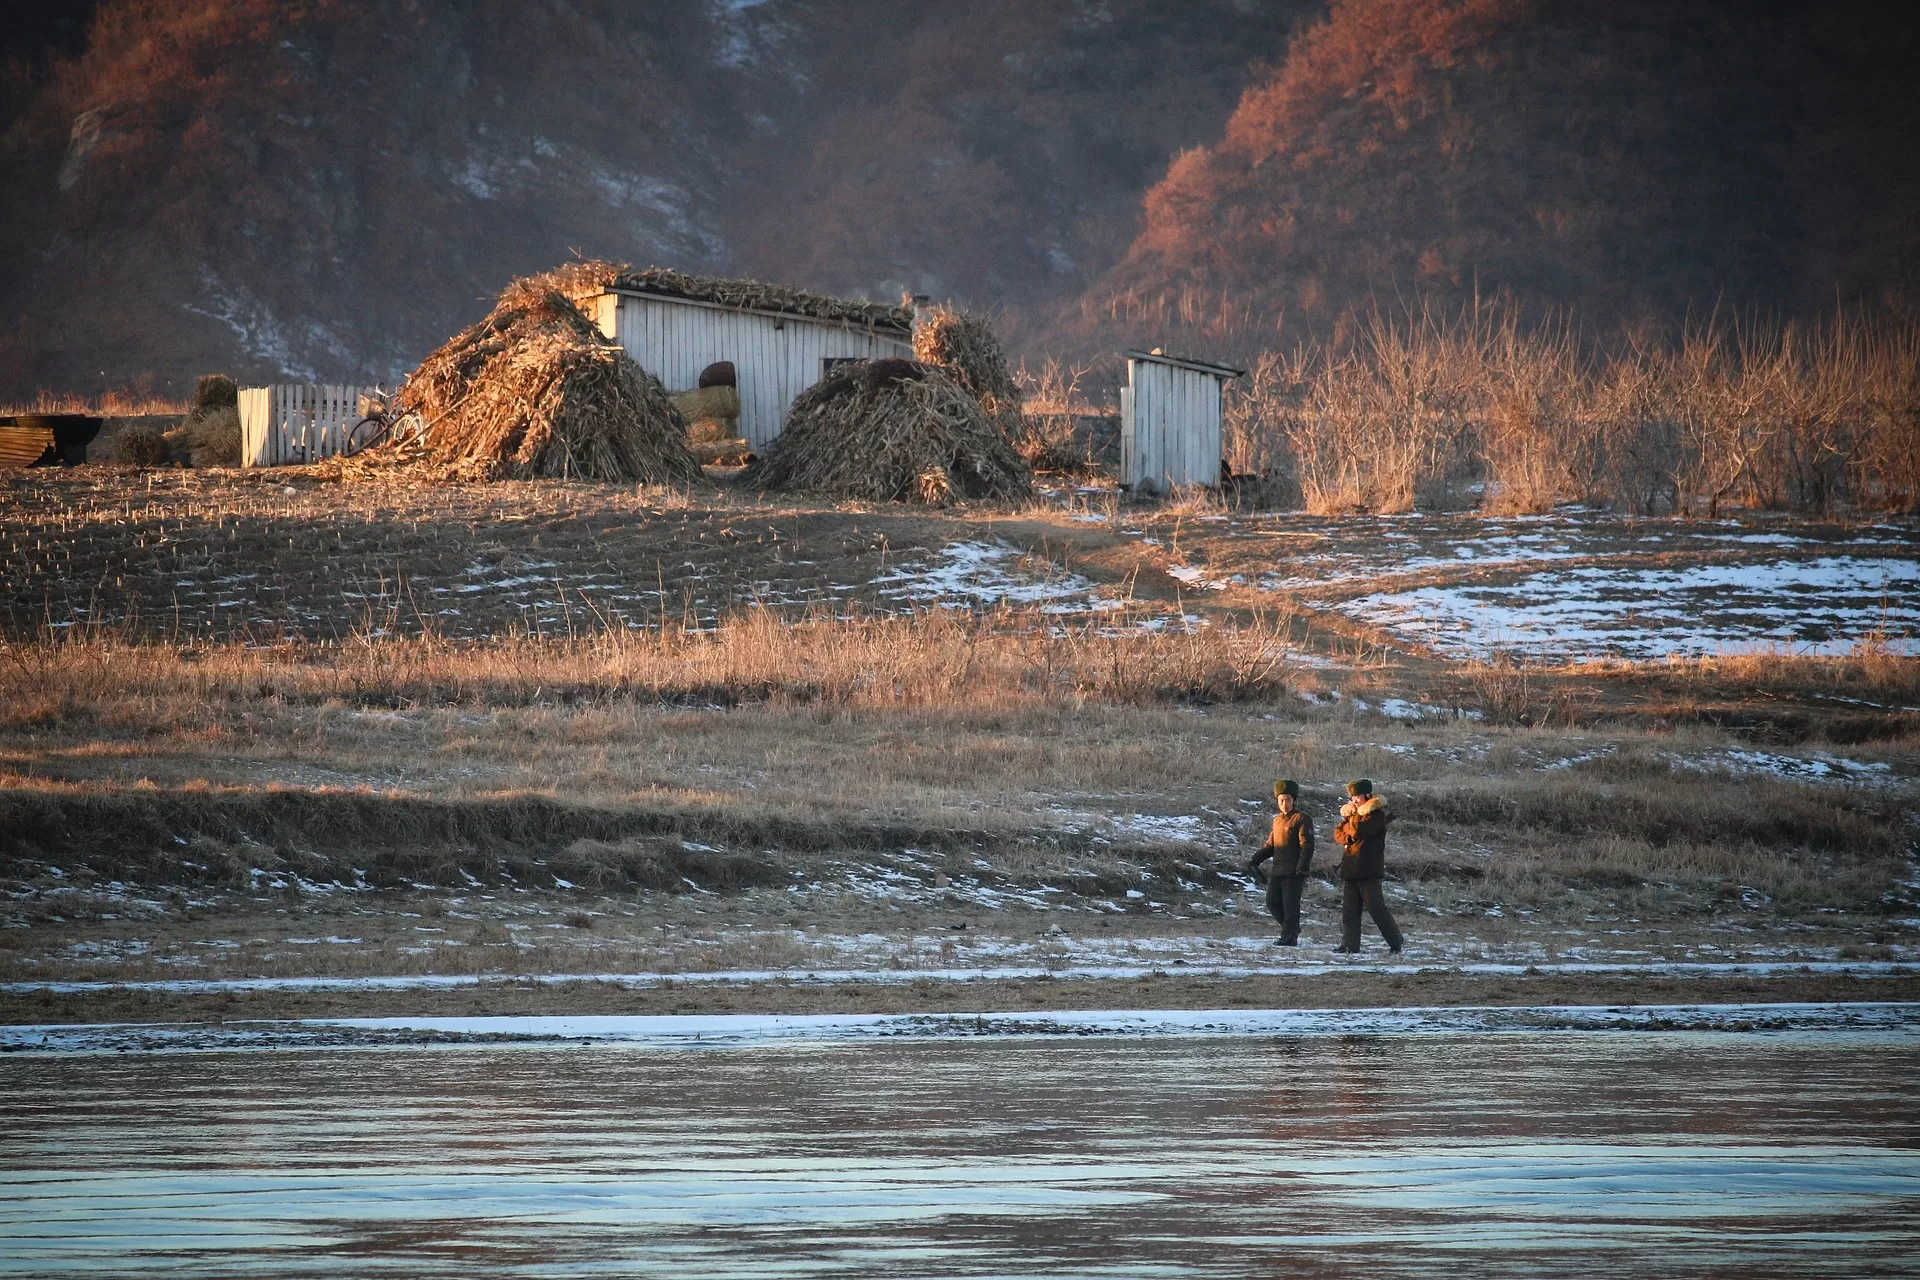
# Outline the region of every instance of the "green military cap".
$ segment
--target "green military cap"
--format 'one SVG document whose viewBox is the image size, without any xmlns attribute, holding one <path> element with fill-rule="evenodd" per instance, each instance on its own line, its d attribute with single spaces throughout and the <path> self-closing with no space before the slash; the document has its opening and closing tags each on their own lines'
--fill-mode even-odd
<svg viewBox="0 0 1920 1280">
<path fill-rule="evenodd" d="M 1357 779 L 1347 782 L 1346 787 L 1347 793 L 1351 796 L 1371 796 L 1373 789 L 1373 783 L 1367 779 Z"/>
<path fill-rule="evenodd" d="M 1296 781 L 1291 780 L 1279 780 L 1274 783 L 1273 793 L 1276 798 L 1283 795 L 1298 797 L 1299 791 Z"/>
</svg>

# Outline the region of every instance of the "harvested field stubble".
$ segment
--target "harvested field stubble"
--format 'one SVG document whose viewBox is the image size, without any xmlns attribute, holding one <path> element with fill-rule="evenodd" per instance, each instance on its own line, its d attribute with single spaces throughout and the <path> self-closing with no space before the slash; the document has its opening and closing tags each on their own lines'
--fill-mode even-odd
<svg viewBox="0 0 1920 1280">
<path fill-rule="evenodd" d="M 742 479 L 747 485 L 767 490 L 809 490 L 877 501 L 945 502 L 951 499 L 1024 499 L 1031 495 L 1031 474 L 1004 435 L 984 415 L 978 402 L 942 371 L 925 364 L 892 358 L 844 365 L 794 399 L 782 433 Z"/>
</svg>

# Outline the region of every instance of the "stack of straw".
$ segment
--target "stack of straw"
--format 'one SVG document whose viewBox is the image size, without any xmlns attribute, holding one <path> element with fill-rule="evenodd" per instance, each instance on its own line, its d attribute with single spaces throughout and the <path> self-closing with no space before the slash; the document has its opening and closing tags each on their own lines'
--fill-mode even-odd
<svg viewBox="0 0 1920 1280">
<path fill-rule="evenodd" d="M 844 365 L 794 399 L 781 434 L 743 478 L 745 483 L 767 490 L 808 489 L 868 500 L 941 503 L 953 498 L 1023 498 L 1032 493 L 1029 469 L 982 411 L 977 401 L 941 370 L 910 360 L 891 358 Z"/>
<path fill-rule="evenodd" d="M 686 484 L 700 478 L 700 469 L 687 447 L 685 422 L 661 386 L 582 314 L 574 300 L 594 291 L 611 268 L 601 263 L 576 263 L 546 274 L 513 281 L 487 318 L 456 336 L 416 368 L 393 398 L 396 412 L 418 414 L 424 426 L 424 444 L 404 446 L 413 460 L 441 463 L 460 479 L 553 478 Z"/>
<path fill-rule="evenodd" d="M 1021 396 L 995 331 L 984 318 L 943 305 L 925 311 L 914 326 L 913 343 L 916 358 L 939 368 L 978 401 L 983 412 L 1009 440 L 1019 440 L 1025 435 Z"/>
</svg>

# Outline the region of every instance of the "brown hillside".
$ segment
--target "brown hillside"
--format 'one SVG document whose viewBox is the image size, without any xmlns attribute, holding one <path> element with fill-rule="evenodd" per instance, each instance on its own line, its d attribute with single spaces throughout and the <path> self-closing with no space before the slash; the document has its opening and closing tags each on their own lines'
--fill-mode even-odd
<svg viewBox="0 0 1920 1280">
<path fill-rule="evenodd" d="M 1183 153 L 1144 198 L 1144 227 L 1119 266 L 1082 306 L 1082 327 L 1253 344 L 1270 337 L 1277 321 L 1320 326 L 1350 307 L 1420 295 L 1456 299 L 1502 291 L 1536 307 L 1575 307 L 1590 317 L 1672 316 L 1721 302 L 1816 310 L 1840 296 L 1883 302 L 1913 295 L 1920 280 L 1920 162 L 1886 141 L 1920 124 L 1910 85 L 1914 46 L 1864 5 L 1720 4 L 1702 0 L 1581 4 L 1534 0 L 1334 0 L 1327 19 L 1302 33 L 1281 65 L 1247 91 L 1218 143 Z"/>
<path fill-rule="evenodd" d="M 48 387 L 85 393 L 149 378 L 162 392 L 211 367 L 243 376 L 392 381 L 465 322 L 495 282 L 581 255 L 764 278 L 892 303 L 904 288 L 992 308 L 1072 298 L 1110 266 L 1132 236 L 1140 194 L 1175 150 L 1217 135 L 1244 85 L 1249 59 L 1278 56 L 1313 0 L 1201 0 L 1175 7 L 1144 0 L 960 0 L 943 6 L 902 6 L 886 0 L 769 0 L 753 5 L 554 0 L 104 0 L 84 56 L 58 65 L 0 137 L 9 188 L 0 227 L 0 398 Z"/>
</svg>

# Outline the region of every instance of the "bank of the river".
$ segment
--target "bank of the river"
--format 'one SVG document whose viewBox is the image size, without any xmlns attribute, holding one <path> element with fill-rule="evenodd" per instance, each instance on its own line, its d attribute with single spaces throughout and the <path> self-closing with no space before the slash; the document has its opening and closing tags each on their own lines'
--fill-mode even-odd
<svg viewBox="0 0 1920 1280">
<path fill-rule="evenodd" d="M 1508 972 L 1376 967 L 1299 973 L 1209 974 L 1151 971 L 1128 977 L 965 978 L 903 975 L 897 980 L 625 981 L 593 978 L 399 980 L 395 982 L 18 985 L 0 992 L 0 1025 L 129 1022 L 182 1023 L 295 1018 L 698 1014 L 951 1013 L 1087 1010 L 1296 1009 L 1920 1002 L 1920 966 L 1864 964 L 1787 969 L 1777 966 L 1623 966 L 1601 973 L 1573 966 Z"/>
</svg>

